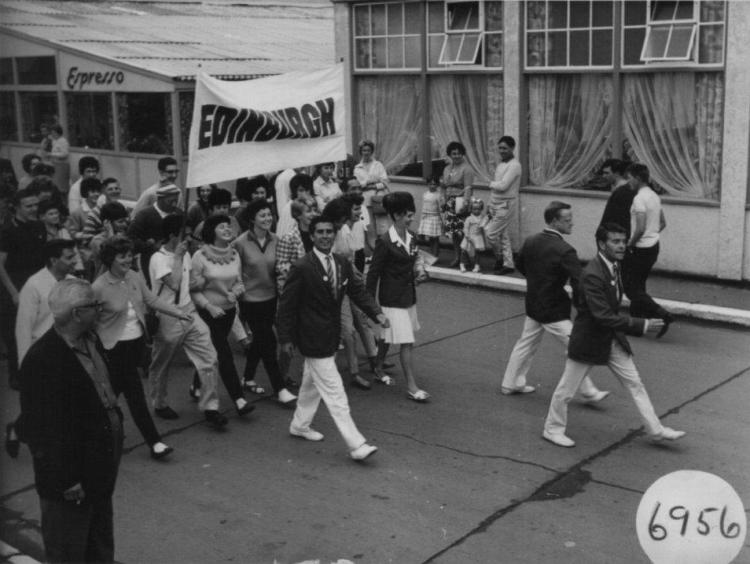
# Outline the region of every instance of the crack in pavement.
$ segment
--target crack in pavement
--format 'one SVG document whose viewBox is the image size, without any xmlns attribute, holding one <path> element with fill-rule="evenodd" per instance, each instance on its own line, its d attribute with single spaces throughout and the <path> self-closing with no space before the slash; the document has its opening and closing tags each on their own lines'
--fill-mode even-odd
<svg viewBox="0 0 750 564">
<path fill-rule="evenodd" d="M 475 535 L 484 533 L 497 521 L 527 502 L 549 499 L 548 493 L 554 492 L 557 485 L 568 478 L 583 473 L 588 473 L 582 468 L 597 460 L 603 458 L 631 442 L 643 432 L 641 427 L 627 433 L 622 439 L 587 457 L 573 465 L 567 470 L 545 482 L 524 499 L 517 500 L 498 510 L 484 519 L 474 528 L 422 562 L 422 564 L 429 564 Z M 710 393 L 724 386 L 746 374 L 750 373 L 750 365 L 718 383 L 667 411 L 660 419 L 679 412 L 683 408 L 701 399 Z M 665 445 L 661 445 L 661 448 L 670 448 Z"/>
</svg>

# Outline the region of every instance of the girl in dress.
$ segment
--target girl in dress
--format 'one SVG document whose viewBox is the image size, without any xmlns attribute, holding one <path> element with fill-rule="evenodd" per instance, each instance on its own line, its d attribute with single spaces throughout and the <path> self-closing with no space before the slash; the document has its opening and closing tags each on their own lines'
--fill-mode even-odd
<svg viewBox="0 0 750 564">
<path fill-rule="evenodd" d="M 413 371 L 412 352 L 414 341 L 414 331 L 419 329 L 416 307 L 416 285 L 428 278 L 416 244 L 416 238 L 408 229 L 415 215 L 414 198 L 408 192 L 395 192 L 385 195 L 383 205 L 394 224 L 377 240 L 366 282 L 367 290 L 377 298 L 384 314 L 390 322 L 390 327 L 383 332 L 375 364 L 375 380 L 386 385 L 394 385 L 394 379 L 383 372 L 383 363 L 390 344 L 399 344 L 402 370 L 407 381 L 407 398 L 417 402 L 426 402 L 431 395 L 418 387 Z"/>
<path fill-rule="evenodd" d="M 441 215 L 441 210 L 444 204 L 444 198 L 439 189 L 439 180 L 433 177 L 428 180 L 427 190 L 423 193 L 422 214 L 418 230 L 418 235 L 425 237 L 430 245 L 430 250 L 433 256 L 437 257 L 439 252 L 439 237 L 442 235 L 443 227 Z"/>
<path fill-rule="evenodd" d="M 464 219 L 469 213 L 468 205 L 472 196 L 472 185 L 474 181 L 474 175 L 465 159 L 466 149 L 462 143 L 454 141 L 447 145 L 447 154 L 452 161 L 445 167 L 441 180 L 441 185 L 445 190 L 444 218 L 446 235 L 451 236 L 455 254 L 454 260 L 450 266 L 455 267 L 459 265 L 461 251 L 460 246 L 464 233 Z"/>
<path fill-rule="evenodd" d="M 481 199 L 473 198 L 471 201 L 471 214 L 464 222 L 464 238 L 461 244 L 462 253 L 461 255 L 460 272 L 466 272 L 467 266 L 467 261 L 473 263 L 473 272 L 480 272 L 479 262 L 476 258 L 476 253 L 485 249 L 484 226 L 488 223 L 488 218 L 483 215 L 484 203 Z"/>
</svg>

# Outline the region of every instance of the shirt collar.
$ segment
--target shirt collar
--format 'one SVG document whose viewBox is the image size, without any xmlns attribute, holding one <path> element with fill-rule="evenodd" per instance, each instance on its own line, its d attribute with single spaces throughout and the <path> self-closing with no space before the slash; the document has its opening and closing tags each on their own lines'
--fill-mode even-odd
<svg viewBox="0 0 750 564">
<path fill-rule="evenodd" d="M 170 213 L 164 212 L 158 207 L 157 202 L 154 202 L 153 206 L 162 219 L 166 217 Z"/>
<path fill-rule="evenodd" d="M 333 253 L 325 254 L 320 251 L 315 247 L 313 247 L 313 251 L 323 265 L 327 265 L 326 264 L 327 257 L 331 257 L 333 260 L 332 254 Z"/>
<path fill-rule="evenodd" d="M 617 263 L 609 261 L 600 251 L 599 253 L 599 257 L 603 260 L 609 271 L 612 276 L 614 276 L 614 265 Z"/>
<path fill-rule="evenodd" d="M 562 238 L 562 233 L 555 229 L 550 227 L 546 227 L 542 230 L 545 232 L 556 235 Z"/>
<path fill-rule="evenodd" d="M 409 246 L 411 242 L 412 237 L 408 230 L 406 232 L 406 241 L 402 240 L 397 231 L 395 226 L 391 226 L 388 231 L 391 242 L 395 243 L 398 246 L 402 246 L 409 253 Z"/>
</svg>

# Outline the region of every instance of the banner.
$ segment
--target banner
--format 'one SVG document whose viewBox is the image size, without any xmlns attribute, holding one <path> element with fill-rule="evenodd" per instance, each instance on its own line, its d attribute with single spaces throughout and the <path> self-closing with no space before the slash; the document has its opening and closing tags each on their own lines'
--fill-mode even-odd
<svg viewBox="0 0 750 564">
<path fill-rule="evenodd" d="M 292 168 L 346 159 L 343 63 L 326 69 L 312 72 L 296 72 L 259 79 L 243 81 L 227 81 L 215 79 L 201 72 L 197 77 L 192 124 L 190 134 L 187 185 L 193 187 Z"/>
</svg>

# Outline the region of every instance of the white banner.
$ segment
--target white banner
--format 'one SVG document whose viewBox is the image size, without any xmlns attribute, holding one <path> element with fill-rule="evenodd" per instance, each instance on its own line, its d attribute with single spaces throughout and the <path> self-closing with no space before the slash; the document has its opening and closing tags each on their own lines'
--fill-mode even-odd
<svg viewBox="0 0 750 564">
<path fill-rule="evenodd" d="M 312 72 L 295 72 L 261 79 L 242 81 L 227 81 L 215 79 L 202 73 L 197 76 L 192 126 L 190 134 L 187 185 L 193 187 L 290 168 L 346 159 L 343 63 L 326 69 Z"/>
</svg>

